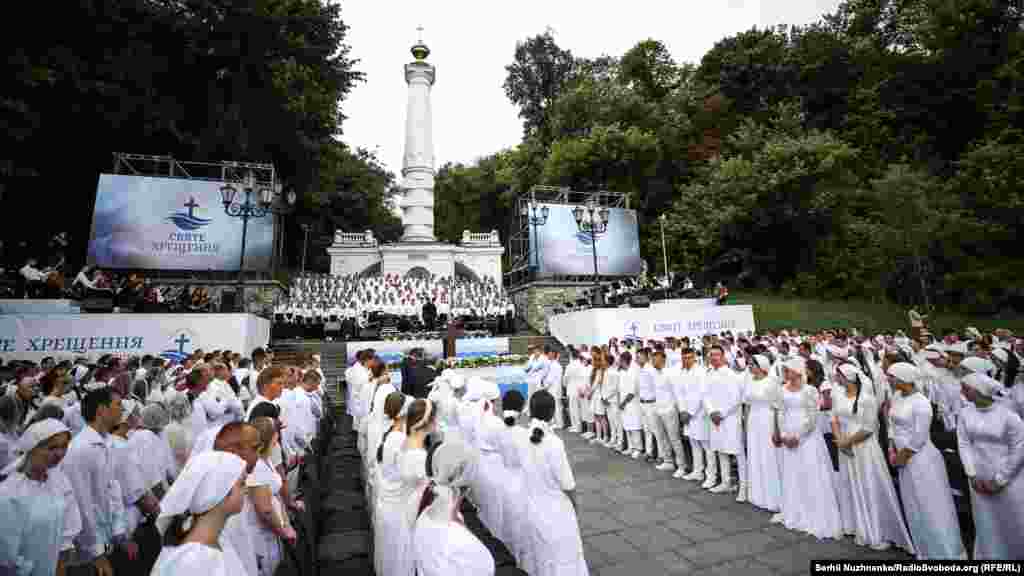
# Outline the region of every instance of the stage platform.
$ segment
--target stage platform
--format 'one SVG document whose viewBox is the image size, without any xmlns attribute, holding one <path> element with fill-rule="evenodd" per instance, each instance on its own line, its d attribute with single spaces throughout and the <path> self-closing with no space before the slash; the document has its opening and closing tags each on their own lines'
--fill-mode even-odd
<svg viewBox="0 0 1024 576">
<path fill-rule="evenodd" d="M 149 354 L 177 361 L 198 349 L 209 351 L 227 349 L 249 355 L 254 348 L 268 345 L 270 337 L 270 321 L 252 314 L 242 313 L 214 314 L 124 314 L 0 314 L 0 356 L 5 362 L 17 359 L 37 361 L 47 357 L 62 358 L 88 357 L 94 359 L 107 354 L 129 356 Z"/>
<path fill-rule="evenodd" d="M 611 338 L 644 338 L 663 339 L 669 337 L 682 337 L 699 338 L 706 334 L 728 331 L 735 333 L 755 331 L 753 307 L 749 305 L 713 306 L 699 300 L 665 301 L 649 308 L 596 308 L 555 315 L 549 318 L 550 333 L 564 345 L 583 344 L 590 346 L 606 344 Z"/>
</svg>

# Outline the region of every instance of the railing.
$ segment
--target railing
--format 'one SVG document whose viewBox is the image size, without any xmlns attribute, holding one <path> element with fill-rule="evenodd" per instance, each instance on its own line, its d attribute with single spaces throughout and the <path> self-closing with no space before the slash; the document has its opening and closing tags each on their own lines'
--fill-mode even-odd
<svg viewBox="0 0 1024 576">
<path fill-rule="evenodd" d="M 462 244 L 481 244 L 485 245 L 500 244 L 500 238 L 496 232 L 486 233 L 471 233 L 468 231 L 464 231 L 461 241 Z"/>
<path fill-rule="evenodd" d="M 365 234 L 361 233 L 335 233 L 335 243 L 346 244 L 363 244 L 366 240 Z"/>
</svg>

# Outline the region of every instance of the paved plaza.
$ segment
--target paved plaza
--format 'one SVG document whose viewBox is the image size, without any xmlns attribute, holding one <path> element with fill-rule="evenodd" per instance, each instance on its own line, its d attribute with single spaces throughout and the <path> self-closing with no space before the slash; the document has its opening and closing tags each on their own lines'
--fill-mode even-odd
<svg viewBox="0 0 1024 576">
<path fill-rule="evenodd" d="M 901 551 L 878 552 L 854 544 L 850 537 L 842 541 L 816 539 L 769 523 L 771 514 L 735 501 L 735 494 L 713 494 L 701 489 L 698 483 L 671 478 L 671 472 L 656 471 L 652 465 L 617 454 L 602 446 L 589 444 L 577 435 L 564 431 L 559 434 L 565 441 L 577 482 L 580 527 L 591 574 L 600 576 L 623 575 L 629 576 L 703 574 L 786 575 L 808 573 L 811 559 L 910 559 Z"/>
</svg>

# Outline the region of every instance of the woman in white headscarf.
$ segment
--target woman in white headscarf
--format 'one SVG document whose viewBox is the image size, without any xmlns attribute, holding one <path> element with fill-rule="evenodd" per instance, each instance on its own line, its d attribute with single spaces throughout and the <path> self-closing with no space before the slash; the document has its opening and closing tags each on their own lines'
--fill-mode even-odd
<svg viewBox="0 0 1024 576">
<path fill-rule="evenodd" d="M 899 361 L 888 367 L 887 373 L 895 393 L 890 404 L 888 416 L 890 444 L 888 456 L 889 463 L 898 469 L 900 492 L 907 524 L 919 559 L 966 559 L 966 552 L 962 543 L 960 529 L 946 468 L 942 455 L 931 442 L 930 431 L 933 413 L 931 403 L 915 386 L 921 374 L 914 365 Z"/>
<path fill-rule="evenodd" d="M 242 562 L 227 540 L 220 537 L 229 517 L 242 511 L 245 495 L 246 465 L 242 459 L 230 452 L 210 451 L 199 454 L 191 460 L 161 502 L 161 512 L 156 524 L 165 535 L 165 544 L 151 572 L 151 576 L 248 576 Z"/>
<path fill-rule="evenodd" d="M 771 437 L 774 429 L 774 408 L 781 400 L 781 386 L 777 378 L 771 372 L 772 363 L 767 356 L 759 354 L 752 357 L 754 361 L 750 364 L 748 377 L 744 386 L 743 399 L 750 407 L 747 422 L 747 452 L 749 484 L 748 491 L 748 501 L 757 507 L 775 512 L 780 511 L 781 493 L 781 465 L 779 460 L 780 454 L 766 439 Z"/>
<path fill-rule="evenodd" d="M 1004 403 L 996 401 L 993 396 L 999 388 L 999 382 L 983 374 L 970 374 L 962 381 L 963 393 L 970 403 L 960 410 L 957 428 L 960 457 L 970 484 L 972 511 L 975 528 L 975 540 L 973 554 L 974 560 L 997 560 L 1024 559 L 1024 474 L 1021 469 L 1024 464 L 1024 425 L 1019 416 Z"/>
<path fill-rule="evenodd" d="M 555 413 L 555 400 L 548 391 L 540 390 L 530 398 L 530 441 L 523 459 L 524 481 L 524 493 L 528 503 L 529 533 L 529 549 L 523 569 L 532 576 L 588 576 L 589 572 L 585 559 L 576 512 L 575 495 L 575 481 L 562 440 L 553 431 L 550 423 Z"/>
<path fill-rule="evenodd" d="M 505 541 L 503 513 L 504 503 L 502 486 L 506 477 L 503 459 L 500 449 L 501 439 L 505 426 L 495 413 L 495 403 L 500 397 L 500 391 L 495 381 L 475 378 L 469 382 L 471 403 L 479 411 L 475 418 L 474 432 L 475 445 L 471 446 L 478 457 L 471 459 L 468 471 L 473 503 L 478 507 L 480 520 L 498 540 Z"/>
<path fill-rule="evenodd" d="M 502 524 L 503 541 L 520 566 L 525 565 L 529 522 L 524 480 L 523 459 L 529 447 L 529 431 L 517 424 L 525 406 L 525 400 L 518 390 L 508 390 L 502 399 L 504 429 L 500 435 L 498 441 L 505 473 L 504 480 L 501 485 L 503 500 Z"/>
<path fill-rule="evenodd" d="M 833 413 L 831 426 L 839 454 L 839 474 L 837 490 L 845 534 L 854 536 L 857 543 L 878 550 L 884 550 L 893 544 L 913 554 L 913 546 L 903 520 L 902 513 L 882 449 L 874 438 L 878 428 L 878 402 L 871 392 L 870 380 L 854 364 L 840 364 L 836 372 L 839 393 L 834 395 Z"/>
<path fill-rule="evenodd" d="M 70 484 L 58 466 L 66 453 L 72 434 L 66 424 L 54 419 L 44 419 L 29 426 L 18 440 L 17 447 L 23 455 L 8 466 L 3 472 L 8 478 L 0 484 L 0 518 L 4 518 L 4 527 L 0 532 L 0 573 L 24 576 L 50 576 L 63 573 L 63 556 L 74 548 L 73 540 L 82 528 L 79 509 Z"/>
<path fill-rule="evenodd" d="M 415 487 L 411 484 L 403 483 L 398 469 L 402 446 L 406 439 L 405 420 L 413 399 L 397 391 L 389 394 L 382 409 L 384 414 L 391 422 L 390 428 L 386 430 L 380 443 L 374 452 L 377 474 L 376 510 L 373 516 L 374 528 L 374 569 L 377 576 L 411 576 L 415 573 L 411 553 L 411 534 L 406 518 L 406 508 L 409 497 Z"/>
<path fill-rule="evenodd" d="M 142 455 L 142 465 L 148 489 L 152 489 L 158 498 L 164 494 L 168 485 L 172 482 L 177 474 L 177 466 L 169 444 L 160 436 L 169 423 L 169 417 L 166 410 L 159 404 L 149 404 L 141 410 L 141 426 L 132 433 L 128 442 L 136 448 L 136 452 Z"/>
<path fill-rule="evenodd" d="M 789 529 L 806 532 L 818 538 L 842 538 L 842 523 L 833 483 L 834 474 L 825 441 L 818 428 L 819 398 L 817 389 L 807 383 L 806 362 L 798 356 L 787 361 L 784 366 L 785 382 L 777 408 L 779 412 L 777 428 L 771 440 L 781 451 L 782 475 L 782 495 L 780 512 L 772 520 L 783 523 Z"/>
<path fill-rule="evenodd" d="M 282 540 L 295 541 L 297 535 L 291 526 L 280 497 L 283 481 L 272 462 L 272 454 L 280 439 L 278 424 L 275 419 L 264 416 L 255 418 L 250 422 L 259 432 L 260 438 L 259 459 L 246 481 L 251 506 L 246 507 L 248 515 L 247 522 L 250 532 L 257 561 L 259 576 L 273 576 L 282 556 Z"/>
<path fill-rule="evenodd" d="M 189 457 L 196 439 L 192 434 L 191 419 L 191 406 L 186 394 L 171 388 L 167 392 L 165 397 L 168 409 L 170 421 L 164 430 L 164 436 L 170 447 L 179 471 L 183 469 Z"/>
<path fill-rule="evenodd" d="M 444 442 L 434 452 L 432 458 L 432 480 L 423 495 L 415 525 L 412 547 L 416 573 L 420 576 L 449 576 L 459 574 L 479 576 L 492 576 L 495 572 L 494 560 L 490 552 L 465 526 L 459 508 L 468 488 L 468 479 L 464 476 L 471 457 L 471 449 L 460 442 Z"/>
</svg>

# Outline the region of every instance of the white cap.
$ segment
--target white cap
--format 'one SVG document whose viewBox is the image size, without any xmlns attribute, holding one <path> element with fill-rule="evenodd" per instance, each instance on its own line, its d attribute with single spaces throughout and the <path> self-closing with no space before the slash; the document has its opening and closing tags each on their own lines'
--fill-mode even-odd
<svg viewBox="0 0 1024 576">
<path fill-rule="evenodd" d="M 995 392 L 1001 388 L 1000 383 L 994 379 L 984 374 L 978 373 L 973 373 L 968 375 L 963 379 L 963 383 L 977 392 L 987 397 L 993 397 Z"/>
</svg>

